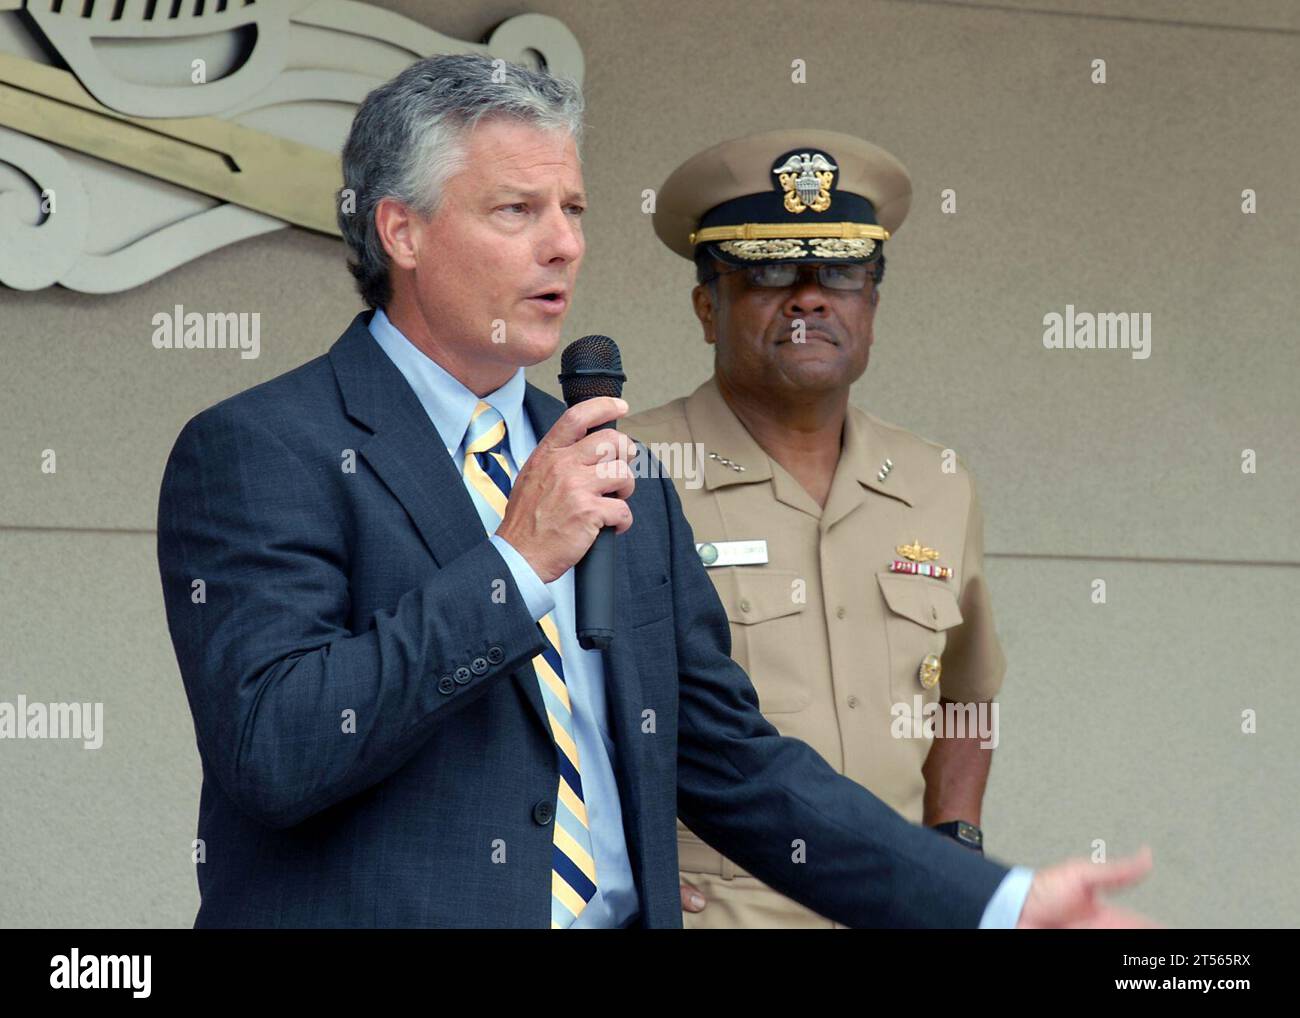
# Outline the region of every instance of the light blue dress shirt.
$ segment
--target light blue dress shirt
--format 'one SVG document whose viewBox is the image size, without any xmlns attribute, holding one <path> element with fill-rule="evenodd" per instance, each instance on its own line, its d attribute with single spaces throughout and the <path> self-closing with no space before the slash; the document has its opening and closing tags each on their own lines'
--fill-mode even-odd
<svg viewBox="0 0 1300 1018">
<path fill-rule="evenodd" d="M 1017 924 L 1034 877 L 1034 869 L 1022 866 L 1013 866 L 1003 880 L 986 906 L 979 925 L 979 929 L 1013 929 Z"/>
<path fill-rule="evenodd" d="M 616 750 L 608 729 L 603 659 L 599 651 L 582 649 L 576 639 L 573 569 L 549 584 L 543 583 L 521 554 L 495 532 L 499 521 L 471 485 L 466 486 L 493 544 L 501 554 L 535 621 L 553 610 L 560 637 L 565 682 L 569 690 L 583 786 L 597 874 L 597 892 L 574 923 L 574 928 L 622 927 L 637 916 L 640 906 L 631 870 L 623 824 L 623 813 L 614 771 Z M 408 381 L 463 477 L 464 438 L 479 397 L 416 347 L 393 325 L 382 309 L 377 309 L 368 325 L 372 335 Z M 516 475 L 538 443 L 524 406 L 525 376 L 522 366 L 503 386 L 482 398 L 504 417 L 512 474 Z"/>
<path fill-rule="evenodd" d="M 571 698 L 584 791 L 598 879 L 596 894 L 575 922 L 574 928 L 620 927 L 628 924 L 639 913 L 639 901 L 632 877 L 614 768 L 616 751 L 608 729 L 603 660 L 599 651 L 582 649 L 576 639 L 573 569 L 546 585 L 521 555 L 495 531 L 499 521 L 471 485 L 466 485 L 473 502 L 535 620 L 553 610 L 561 639 L 565 678 Z M 370 332 L 411 386 L 462 476 L 465 434 L 479 397 L 415 346 L 390 322 L 383 309 L 377 309 L 369 322 Z M 538 443 L 523 403 L 525 376 L 522 366 L 502 387 L 483 397 L 505 420 L 510 457 L 515 476 Z M 983 913 L 979 928 L 1012 928 L 1017 923 L 1034 871 L 1015 866 L 1002 881 Z"/>
</svg>

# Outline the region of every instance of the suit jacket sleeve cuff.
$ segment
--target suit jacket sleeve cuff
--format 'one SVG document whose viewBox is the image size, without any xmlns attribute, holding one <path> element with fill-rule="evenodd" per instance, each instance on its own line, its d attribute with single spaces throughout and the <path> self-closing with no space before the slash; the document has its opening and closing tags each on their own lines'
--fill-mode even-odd
<svg viewBox="0 0 1300 1018">
<path fill-rule="evenodd" d="M 539 621 L 555 608 L 555 600 L 549 589 L 532 568 L 524 557 L 503 538 L 495 534 L 489 538 L 504 560 L 517 586 L 534 621 Z"/>
<path fill-rule="evenodd" d="M 1034 877 L 1034 870 L 1023 866 L 1013 866 L 999 885 L 986 907 L 979 924 L 979 929 L 1011 929 L 1016 927 Z"/>
</svg>

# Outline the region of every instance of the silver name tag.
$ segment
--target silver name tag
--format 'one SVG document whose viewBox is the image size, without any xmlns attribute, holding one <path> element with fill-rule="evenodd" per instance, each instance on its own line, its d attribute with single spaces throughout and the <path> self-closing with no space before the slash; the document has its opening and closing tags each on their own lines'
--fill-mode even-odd
<svg viewBox="0 0 1300 1018">
<path fill-rule="evenodd" d="M 764 564 L 768 562 L 767 543 L 764 539 L 743 541 L 701 542 L 695 545 L 704 567 L 718 567 L 751 564 Z"/>
</svg>

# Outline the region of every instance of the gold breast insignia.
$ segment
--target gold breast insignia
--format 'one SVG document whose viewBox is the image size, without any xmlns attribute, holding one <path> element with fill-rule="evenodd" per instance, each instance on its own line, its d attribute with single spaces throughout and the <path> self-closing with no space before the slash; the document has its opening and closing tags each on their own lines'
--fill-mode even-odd
<svg viewBox="0 0 1300 1018">
<path fill-rule="evenodd" d="M 951 567 L 930 564 L 939 558 L 939 553 L 936 549 L 921 545 L 918 539 L 911 544 L 896 545 L 896 551 L 902 558 L 891 562 L 890 572 L 929 576 L 938 579 L 949 579 L 952 575 Z"/>
<path fill-rule="evenodd" d="M 910 544 L 904 544 L 896 547 L 897 554 L 910 561 L 917 562 L 927 562 L 939 559 L 939 551 L 923 545 L 917 540 Z"/>
</svg>

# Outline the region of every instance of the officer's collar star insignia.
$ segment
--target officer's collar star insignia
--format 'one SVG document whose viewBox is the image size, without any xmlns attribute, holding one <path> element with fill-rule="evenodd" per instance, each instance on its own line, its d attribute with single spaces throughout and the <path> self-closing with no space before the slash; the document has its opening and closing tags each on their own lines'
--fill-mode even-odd
<svg viewBox="0 0 1300 1018">
<path fill-rule="evenodd" d="M 885 482 L 893 468 L 893 461 L 887 457 L 878 469 L 877 477 L 877 481 L 881 483 Z"/>
<path fill-rule="evenodd" d="M 717 452 L 710 450 L 707 454 L 708 458 L 713 460 L 727 467 L 736 472 L 744 472 L 746 468 L 742 465 L 725 457 L 720 456 Z"/>
<path fill-rule="evenodd" d="M 801 214 L 809 209 L 818 213 L 827 211 L 831 206 L 835 172 L 839 168 L 826 153 L 814 150 L 801 152 L 793 151 L 785 154 L 776 160 L 771 171 L 784 194 L 784 206 L 791 214 Z"/>
</svg>

